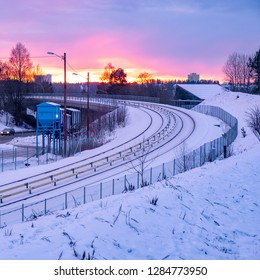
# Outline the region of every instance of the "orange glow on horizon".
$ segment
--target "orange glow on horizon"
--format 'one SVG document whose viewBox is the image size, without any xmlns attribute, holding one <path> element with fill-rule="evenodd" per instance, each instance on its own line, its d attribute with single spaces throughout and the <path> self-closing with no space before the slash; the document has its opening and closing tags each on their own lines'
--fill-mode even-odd
<svg viewBox="0 0 260 280">
<path fill-rule="evenodd" d="M 66 76 L 67 83 L 83 83 L 87 82 L 87 74 L 89 71 L 89 82 L 100 82 L 100 77 L 104 71 L 104 68 L 100 69 L 87 69 L 83 71 L 73 71 L 67 69 Z M 129 83 L 136 82 L 137 78 L 140 73 L 145 72 L 151 73 L 155 80 L 158 79 L 165 82 L 170 81 L 183 81 L 187 80 L 187 76 L 164 75 L 156 75 L 154 71 L 144 69 L 131 68 L 127 69 L 123 69 L 127 75 L 127 80 Z M 42 72 L 47 75 L 48 74 L 52 75 L 52 82 L 57 83 L 61 82 L 62 84 L 64 81 L 64 75 L 63 68 L 45 67 Z M 213 77 L 209 75 L 200 75 L 200 80 L 213 80 L 213 81 L 217 80 L 221 83 L 224 82 L 223 77 Z M 74 75 L 73 73 L 77 73 L 79 75 Z"/>
</svg>

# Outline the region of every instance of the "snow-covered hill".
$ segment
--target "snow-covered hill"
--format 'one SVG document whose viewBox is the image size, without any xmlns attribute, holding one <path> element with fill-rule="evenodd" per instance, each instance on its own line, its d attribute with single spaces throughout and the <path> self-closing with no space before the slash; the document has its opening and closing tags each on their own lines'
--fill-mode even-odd
<svg viewBox="0 0 260 280">
<path fill-rule="evenodd" d="M 260 253 L 260 157 L 260 144 L 256 137 L 247 126 L 245 112 L 255 105 L 260 106 L 260 96 L 256 96 L 239 93 L 226 92 L 218 95 L 204 103 L 221 107 L 239 119 L 239 134 L 233 146 L 233 156 L 224 160 L 218 160 L 149 187 L 80 206 L 76 208 L 39 218 L 34 221 L 10 226 L 0 229 L 0 259 L 74 259 L 81 258 L 84 253 L 95 259 L 141 259 L 145 260 L 150 259 L 260 259 Z M 240 130 L 244 126 L 247 136 L 243 138 Z"/>
</svg>

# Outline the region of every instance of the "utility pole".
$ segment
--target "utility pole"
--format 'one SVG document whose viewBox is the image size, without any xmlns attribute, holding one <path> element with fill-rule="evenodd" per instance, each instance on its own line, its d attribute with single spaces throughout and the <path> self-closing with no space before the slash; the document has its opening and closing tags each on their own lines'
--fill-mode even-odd
<svg viewBox="0 0 260 280">
<path fill-rule="evenodd" d="M 90 92 L 89 77 L 89 71 L 87 74 L 87 137 L 89 140 L 89 121 L 90 123 L 89 115 L 90 117 L 89 110 L 89 98 Z"/>
<path fill-rule="evenodd" d="M 66 86 L 67 88 L 66 81 L 66 55 L 65 51 L 63 56 L 57 54 L 53 52 L 47 52 L 47 54 L 53 55 L 58 57 L 62 59 L 64 62 L 64 110 L 63 121 L 63 125 L 64 143 L 64 155 L 66 158 L 67 154 L 67 91 Z"/>
<path fill-rule="evenodd" d="M 64 125 L 63 129 L 64 135 L 64 155 L 66 158 L 67 154 L 67 93 L 66 76 L 66 54 L 65 52 L 63 57 L 64 63 Z"/>
</svg>

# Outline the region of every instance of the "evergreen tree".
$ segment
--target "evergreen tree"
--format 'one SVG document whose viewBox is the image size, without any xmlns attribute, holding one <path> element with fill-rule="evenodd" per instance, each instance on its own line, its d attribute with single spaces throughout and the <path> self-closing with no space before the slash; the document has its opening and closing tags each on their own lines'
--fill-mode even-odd
<svg viewBox="0 0 260 280">
<path fill-rule="evenodd" d="M 257 92 L 260 92 L 260 47 L 259 49 L 255 54 L 253 57 L 249 58 L 249 66 L 251 70 L 251 74 L 254 79 L 257 86 Z"/>
</svg>

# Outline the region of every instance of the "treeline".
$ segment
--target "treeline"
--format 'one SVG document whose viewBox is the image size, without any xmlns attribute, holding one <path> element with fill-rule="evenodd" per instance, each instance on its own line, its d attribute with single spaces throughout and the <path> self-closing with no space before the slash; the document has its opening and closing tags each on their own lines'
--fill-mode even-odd
<svg viewBox="0 0 260 280">
<path fill-rule="evenodd" d="M 109 62 L 105 67 L 103 73 L 100 78 L 101 82 L 97 85 L 97 89 L 96 93 L 102 95 L 102 94 L 115 95 L 125 95 L 140 96 L 155 97 L 160 98 L 161 101 L 171 99 L 173 95 L 174 86 L 176 83 L 176 81 L 169 81 L 165 82 L 155 78 L 151 73 L 145 72 L 140 73 L 135 81 L 130 83 L 127 82 L 127 75 L 123 68 L 116 68 Z"/>
<path fill-rule="evenodd" d="M 236 91 L 242 91 L 247 92 L 260 93 L 260 48 L 256 53 L 252 55 L 244 54 L 240 54 L 236 52 L 232 53 L 228 58 L 224 66 L 223 67 L 223 71 L 225 75 L 226 81 L 230 84 L 231 90 Z"/>
</svg>

